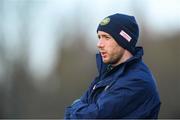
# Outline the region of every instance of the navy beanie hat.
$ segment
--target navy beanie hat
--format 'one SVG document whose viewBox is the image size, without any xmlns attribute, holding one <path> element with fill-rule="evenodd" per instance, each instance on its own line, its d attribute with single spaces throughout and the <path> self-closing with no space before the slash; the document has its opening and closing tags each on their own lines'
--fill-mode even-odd
<svg viewBox="0 0 180 120">
<path fill-rule="evenodd" d="M 138 25 L 136 21 L 134 16 L 124 15 L 126 14 L 121 14 L 117 13 L 109 16 L 103 19 L 100 23 L 97 29 L 97 33 L 99 31 L 103 31 L 111 35 L 116 41 L 119 45 L 125 49 L 126 49 L 133 54 L 134 54 L 135 48 L 139 35 L 139 30 Z"/>
</svg>

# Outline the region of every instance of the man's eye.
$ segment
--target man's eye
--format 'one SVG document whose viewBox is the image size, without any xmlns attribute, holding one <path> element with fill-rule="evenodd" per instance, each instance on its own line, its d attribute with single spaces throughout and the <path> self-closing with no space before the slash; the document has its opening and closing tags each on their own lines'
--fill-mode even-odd
<svg viewBox="0 0 180 120">
<path fill-rule="evenodd" d="M 108 36 L 105 37 L 106 39 L 110 39 L 110 37 Z"/>
<path fill-rule="evenodd" d="M 98 39 L 100 39 L 100 36 L 98 36 Z"/>
</svg>

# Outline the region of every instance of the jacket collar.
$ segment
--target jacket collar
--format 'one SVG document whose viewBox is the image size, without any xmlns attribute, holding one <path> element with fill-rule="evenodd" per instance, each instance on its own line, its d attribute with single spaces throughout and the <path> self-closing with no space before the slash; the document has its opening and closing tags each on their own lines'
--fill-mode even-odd
<svg viewBox="0 0 180 120">
<path fill-rule="evenodd" d="M 144 54 L 143 49 L 142 47 L 136 47 L 135 50 L 133 57 L 132 57 L 123 63 L 121 64 L 127 64 L 132 62 L 138 59 L 141 59 L 143 55 Z M 96 55 L 96 60 L 97 68 L 100 75 L 104 70 L 105 72 L 105 68 L 106 69 L 108 65 L 103 63 L 101 55 L 99 53 L 97 54 Z"/>
</svg>

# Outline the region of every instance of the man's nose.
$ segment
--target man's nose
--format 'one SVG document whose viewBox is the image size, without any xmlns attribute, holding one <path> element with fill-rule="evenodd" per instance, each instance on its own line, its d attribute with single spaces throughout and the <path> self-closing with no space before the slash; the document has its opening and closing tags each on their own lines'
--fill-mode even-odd
<svg viewBox="0 0 180 120">
<path fill-rule="evenodd" d="M 97 44 L 97 48 L 101 48 L 104 47 L 104 44 L 102 40 L 100 38 Z"/>
</svg>

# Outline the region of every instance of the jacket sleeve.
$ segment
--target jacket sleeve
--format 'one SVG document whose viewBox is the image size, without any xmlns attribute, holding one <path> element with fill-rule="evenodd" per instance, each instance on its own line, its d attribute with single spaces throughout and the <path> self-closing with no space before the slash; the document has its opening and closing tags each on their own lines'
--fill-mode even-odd
<svg viewBox="0 0 180 120">
<path fill-rule="evenodd" d="M 146 88 L 143 84 L 138 82 L 133 82 L 135 83 L 130 83 L 122 85 L 117 85 L 111 87 L 113 88 L 106 91 L 104 91 L 98 99 L 96 103 L 92 103 L 92 104 L 85 103 L 80 100 L 66 109 L 66 113 L 65 118 L 68 119 L 73 119 L 92 118 L 90 119 L 97 118 L 122 118 L 128 115 L 131 117 L 132 110 L 133 111 L 137 111 L 136 115 L 136 117 L 145 118 L 142 116 L 146 116 L 145 113 L 149 112 L 145 110 L 143 111 L 138 111 L 138 109 L 137 108 L 141 106 L 145 100 L 146 99 L 146 95 L 147 93 L 144 88 Z M 140 114 L 137 112 L 141 112 Z M 148 107 L 153 107 L 151 106 L 150 106 Z"/>
<path fill-rule="evenodd" d="M 74 119 L 89 118 L 96 118 L 97 114 L 95 111 L 98 111 L 97 106 L 94 104 L 89 104 L 85 103 L 80 100 L 79 101 L 69 107 L 66 108 L 65 115 L 65 119 Z"/>
</svg>

